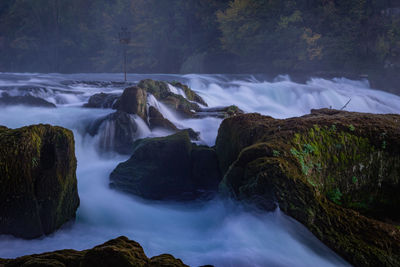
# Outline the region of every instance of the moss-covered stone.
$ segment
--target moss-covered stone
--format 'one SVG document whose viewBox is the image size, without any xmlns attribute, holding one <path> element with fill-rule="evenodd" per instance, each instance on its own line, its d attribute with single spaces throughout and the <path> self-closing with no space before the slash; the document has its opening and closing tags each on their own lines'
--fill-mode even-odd
<svg viewBox="0 0 400 267">
<path fill-rule="evenodd" d="M 76 167 L 76 160 L 74 152 L 74 140 L 72 132 L 64 128 L 47 125 L 36 125 L 15 129 L 9 129 L 5 127 L 0 127 L 0 234 L 11 234 L 19 237 L 32 238 L 51 233 L 60 227 L 63 223 L 74 218 L 76 210 L 79 205 L 79 199 L 77 190 Z"/>
<path fill-rule="evenodd" d="M 215 152 L 212 148 L 192 144 L 187 131 L 182 131 L 173 135 L 159 138 L 149 138 L 136 141 L 132 157 L 127 161 L 119 164 L 110 175 L 111 187 L 136 195 L 149 199 L 176 199 L 180 200 L 193 199 L 216 191 L 219 182 L 221 178 L 218 166 L 217 158 Z"/>
<path fill-rule="evenodd" d="M 81 251 L 69 250 L 62 250 L 40 254 L 30 255 L 8 260 L 0 259 L 0 263 L 5 267 L 9 267 L 26 266 L 24 267 L 48 266 L 57 267 L 55 266 L 74 267 L 86 266 L 91 267 L 106 267 L 110 266 L 127 267 L 153 267 L 157 266 L 164 267 L 188 267 L 180 259 L 176 259 L 172 255 L 164 254 L 150 258 L 147 257 L 139 243 L 132 241 L 125 237 L 122 236 L 90 249 Z"/>
<path fill-rule="evenodd" d="M 224 121 L 219 130 L 216 146 L 221 168 L 226 175 L 220 185 L 220 191 L 237 199 L 254 203 L 267 210 L 273 210 L 277 203 L 283 211 L 305 225 L 322 241 L 349 261 L 358 266 L 398 266 L 400 262 L 400 243 L 399 216 L 400 198 L 399 194 L 400 150 L 400 115 L 380 115 L 355 113 L 332 110 L 313 110 L 310 115 L 283 120 L 277 120 L 257 114 L 250 114 L 233 117 Z"/>
<path fill-rule="evenodd" d="M 182 115 L 188 117 L 192 117 L 195 113 L 195 112 L 200 110 L 200 106 L 197 103 L 189 101 L 190 99 L 187 94 L 188 100 L 181 95 L 175 94 L 171 92 L 166 82 L 159 81 L 155 81 L 150 79 L 146 79 L 139 82 L 137 86 L 144 89 L 149 93 L 153 95 L 160 101 L 177 111 Z M 188 93 L 192 98 L 201 99 L 197 94 L 188 88 L 187 89 Z"/>
<path fill-rule="evenodd" d="M 166 82 L 158 81 L 150 79 L 144 79 L 139 82 L 137 86 L 141 88 L 146 90 L 149 93 L 153 95 L 158 99 L 162 99 L 166 97 L 171 93 Z"/>
</svg>

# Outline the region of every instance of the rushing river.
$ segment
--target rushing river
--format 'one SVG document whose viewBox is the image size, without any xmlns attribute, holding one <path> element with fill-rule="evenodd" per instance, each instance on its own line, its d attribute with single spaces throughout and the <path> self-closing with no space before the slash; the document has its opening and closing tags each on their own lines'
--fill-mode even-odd
<svg viewBox="0 0 400 267">
<path fill-rule="evenodd" d="M 109 81 L 120 81 L 122 75 L 114 74 L 20 74 L 0 73 L 0 95 L 5 92 L 12 96 L 29 94 L 40 97 L 57 105 L 57 109 L 37 108 L 21 106 L 0 107 L 0 124 L 12 128 L 41 123 L 64 126 L 74 131 L 76 145 L 78 188 L 81 202 L 75 223 L 68 224 L 52 235 L 33 240 L 23 240 L 8 236 L 0 236 L 0 257 L 7 258 L 67 248 L 82 250 L 89 248 L 121 235 L 126 236 L 140 243 L 148 256 L 170 253 L 192 266 L 211 264 L 217 266 L 344 266 L 348 264 L 320 242 L 304 227 L 279 211 L 267 213 L 246 210 L 237 203 L 215 199 L 205 203 L 169 203 L 146 201 L 109 189 L 108 176 L 118 163 L 129 157 L 112 154 L 99 154 L 97 150 L 99 139 L 85 134 L 84 128 L 89 122 L 113 112 L 111 109 L 87 109 L 82 107 L 91 95 L 100 92 L 123 92 L 124 85 Z M 306 114 L 313 108 L 341 108 L 351 99 L 345 110 L 375 113 L 400 113 L 400 97 L 380 91 L 370 89 L 367 81 L 353 81 L 345 79 L 311 79 L 305 84 L 294 83 L 285 75 L 268 81 L 260 76 L 241 75 L 237 76 L 213 75 L 128 75 L 129 82 L 135 82 L 147 78 L 170 81 L 177 80 L 187 84 L 201 95 L 210 106 L 222 106 L 234 104 L 246 112 L 256 112 L 278 118 L 284 118 Z M 181 119 L 161 103 L 157 103 L 166 117 L 183 128 L 192 128 L 199 132 L 203 143 L 213 146 L 221 120 L 213 118 L 193 119 Z M 141 128 L 141 136 L 160 136 L 167 132 L 151 132 L 144 124 Z"/>
</svg>

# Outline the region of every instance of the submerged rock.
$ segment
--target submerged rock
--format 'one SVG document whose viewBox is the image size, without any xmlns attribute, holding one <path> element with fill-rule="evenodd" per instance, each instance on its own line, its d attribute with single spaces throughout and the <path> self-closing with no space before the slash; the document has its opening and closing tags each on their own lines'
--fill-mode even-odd
<svg viewBox="0 0 400 267">
<path fill-rule="evenodd" d="M 183 131 L 170 136 L 158 138 L 149 138 L 136 141 L 133 154 L 129 160 L 118 165 L 110 175 L 111 187 L 148 199 L 166 199 L 185 200 L 194 199 L 216 191 L 218 184 L 221 180 L 216 153 L 212 148 L 192 144 L 187 131 Z"/>
<path fill-rule="evenodd" d="M 84 107 L 91 108 L 109 108 L 116 109 L 118 108 L 119 100 L 120 95 L 116 94 L 115 94 L 98 93 L 93 95 L 89 98 L 88 103 L 84 104 Z"/>
<path fill-rule="evenodd" d="M 72 132 L 64 128 L 47 125 L 37 125 L 16 129 L 0 128 L 0 234 L 10 234 L 18 237 L 33 238 L 52 233 L 67 221 L 74 219 L 76 210 L 79 205 L 76 174 L 76 160 L 74 152 L 74 140 Z"/>
<path fill-rule="evenodd" d="M 274 210 L 278 204 L 280 209 L 306 226 L 322 241 L 354 265 L 361 266 L 400 266 L 400 183 L 400 115 L 375 115 L 324 109 L 313 110 L 311 114 L 303 117 L 278 120 L 257 114 L 249 114 L 237 116 L 224 120 L 219 130 L 216 147 L 221 169 L 225 176 L 220 185 L 220 192 L 242 201 L 254 203 L 265 210 Z"/>
<path fill-rule="evenodd" d="M 110 266 L 127 267 L 154 267 L 158 266 L 163 267 L 188 267 L 181 260 L 175 258 L 169 254 L 164 254 L 150 258 L 147 257 L 139 243 L 132 241 L 125 237 L 122 236 L 115 239 L 113 239 L 103 244 L 87 250 L 79 251 L 69 249 L 26 256 L 7 260 L 0 259 L 0 263 L 5 267 L 24 266 L 87 266 L 106 267 Z"/>
<path fill-rule="evenodd" d="M 54 108 L 57 106 L 56 105 L 45 100 L 41 98 L 32 96 L 31 95 L 19 96 L 11 96 L 7 93 L 3 93 L 1 98 L 0 96 L 0 106 L 3 105 L 7 106 L 12 105 L 22 105 L 36 107 L 41 107 Z"/>
</svg>

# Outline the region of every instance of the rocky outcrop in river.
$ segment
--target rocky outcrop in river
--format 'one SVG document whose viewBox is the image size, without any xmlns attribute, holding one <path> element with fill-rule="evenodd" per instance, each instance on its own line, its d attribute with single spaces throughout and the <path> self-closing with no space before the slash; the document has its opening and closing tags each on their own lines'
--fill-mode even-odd
<svg viewBox="0 0 400 267">
<path fill-rule="evenodd" d="M 109 108 L 116 109 L 116 112 L 104 117 L 98 119 L 90 124 L 87 128 L 87 132 L 92 136 L 100 134 L 100 148 L 104 151 L 114 151 L 123 154 L 132 154 L 134 141 L 140 137 L 140 131 L 141 127 L 148 127 L 151 132 L 155 129 L 160 129 L 172 133 L 182 130 L 162 114 L 159 105 L 157 101 L 166 105 L 173 110 L 180 116 L 184 118 L 194 118 L 213 117 L 224 118 L 244 113 L 240 109 L 234 106 L 211 108 L 203 108 L 208 105 L 201 97 L 187 86 L 177 82 L 171 82 L 155 81 L 150 79 L 146 79 L 139 82 L 136 86 L 132 86 L 125 89 L 121 95 L 100 93 L 92 96 L 84 107 L 105 108 Z M 188 136 L 193 140 L 199 140 L 198 133 L 191 129 L 188 129 L 191 134 Z"/>
<path fill-rule="evenodd" d="M 188 267 L 181 260 L 175 258 L 169 254 L 164 254 L 148 258 L 139 243 L 132 241 L 125 237 L 122 236 L 90 249 L 81 251 L 71 250 L 70 249 L 25 256 L 14 259 L 0 259 L 0 266 L 9 267 L 26 266 L 24 267 L 45 266 L 58 266 L 73 267 L 86 266 L 107 267 L 111 266 L 120 267 Z"/>
<path fill-rule="evenodd" d="M 217 157 L 214 149 L 203 146 L 199 146 L 190 142 L 188 131 L 183 131 L 170 136 L 158 138 L 149 138 L 136 141 L 134 145 L 133 154 L 130 159 L 125 162 L 119 164 L 110 175 L 110 187 L 148 199 L 163 199 L 186 200 L 194 199 L 200 197 L 206 197 L 217 191 L 218 184 L 221 179 L 219 170 Z"/>
<path fill-rule="evenodd" d="M 8 234 L 25 238 L 34 238 L 46 234 L 50 234 L 66 222 L 75 218 L 75 212 L 79 205 L 79 198 L 77 189 L 76 168 L 77 163 L 74 151 L 74 138 L 71 131 L 63 128 L 46 125 L 35 125 L 16 129 L 11 129 L 4 127 L 0 127 L 0 234 Z"/>
<path fill-rule="evenodd" d="M 265 210 L 273 210 L 279 205 L 280 209 L 303 224 L 322 241 L 355 266 L 400 266 L 400 260 L 400 182 L 400 115 L 380 115 L 357 113 L 325 109 L 313 110 L 311 114 L 302 117 L 279 120 L 257 114 L 248 114 L 234 117 L 224 120 L 220 127 L 216 143 L 216 149 L 224 178 L 219 187 L 221 193 L 241 201 L 254 204 Z"/>
<path fill-rule="evenodd" d="M 2 93 L 1 97 L 0 98 L 0 106 L 8 106 L 21 105 L 33 107 L 37 107 L 54 108 L 56 107 L 56 105 L 45 100 L 41 98 L 29 95 L 17 96 L 11 96 L 7 93 Z"/>
</svg>

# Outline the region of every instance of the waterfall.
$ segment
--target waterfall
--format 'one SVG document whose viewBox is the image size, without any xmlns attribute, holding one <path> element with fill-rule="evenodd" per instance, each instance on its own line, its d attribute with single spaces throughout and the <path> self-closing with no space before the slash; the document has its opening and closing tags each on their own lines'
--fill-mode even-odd
<svg viewBox="0 0 400 267">
<path fill-rule="evenodd" d="M 15 95 L 31 94 L 45 99 L 57 105 L 56 109 L 37 108 L 18 106 L 0 107 L 0 125 L 14 128 L 32 124 L 45 123 L 66 127 L 73 130 L 76 142 L 78 188 L 81 202 L 75 223 L 67 225 L 50 236 L 32 240 L 23 240 L 9 236 L 0 236 L 0 257 L 5 258 L 60 249 L 86 249 L 120 235 L 124 235 L 141 243 L 148 256 L 170 253 L 193 266 L 208 264 L 223 266 L 239 265 L 244 266 L 347 266 L 346 262 L 319 241 L 302 225 L 278 211 L 270 213 L 251 213 L 237 203 L 217 199 L 204 203 L 167 203 L 146 201 L 109 189 L 109 173 L 121 162 L 130 157 L 113 154 L 106 157 L 95 150 L 96 141 L 107 147 L 113 145 L 116 126 L 114 121 L 103 121 L 101 136 L 92 137 L 84 134 L 85 125 L 111 114 L 116 110 L 106 109 L 89 109 L 80 107 L 91 95 L 102 92 L 109 93 L 121 93 L 123 89 L 120 84 L 111 82 L 120 80 L 121 76 L 117 74 L 22 74 L 0 73 L 0 91 Z M 386 92 L 371 89 L 367 81 L 354 81 L 342 78 L 330 79 L 313 78 L 303 84 L 291 81 L 289 76 L 281 76 L 271 80 L 258 76 L 246 75 L 231 76 L 227 75 L 152 75 L 130 74 L 128 80 L 134 82 L 148 78 L 168 81 L 175 80 L 187 84 L 201 96 L 211 107 L 235 105 L 247 112 L 257 112 L 279 118 L 305 115 L 313 108 L 340 108 L 351 99 L 345 110 L 375 113 L 400 113 L 400 97 Z M 201 139 L 210 146 L 214 145 L 221 118 L 183 119 L 149 93 L 147 105 L 155 107 L 169 120 L 182 128 L 192 128 L 200 133 Z M 138 127 L 134 138 L 165 135 L 161 132 L 151 132 L 144 120 L 135 115 L 130 115 L 130 121 Z M 185 97 L 183 90 L 169 85 L 170 90 Z"/>
</svg>

